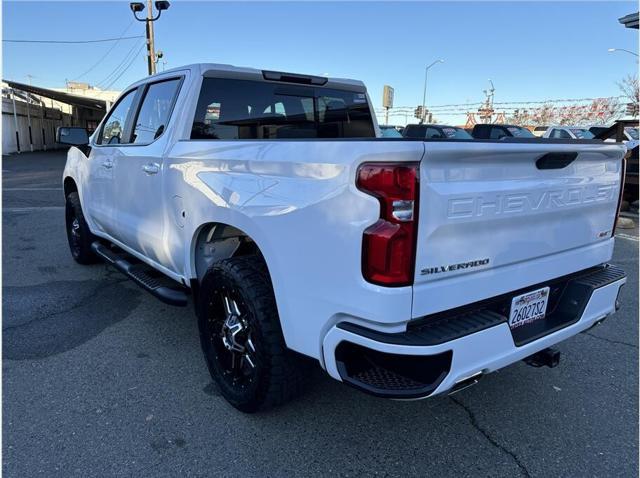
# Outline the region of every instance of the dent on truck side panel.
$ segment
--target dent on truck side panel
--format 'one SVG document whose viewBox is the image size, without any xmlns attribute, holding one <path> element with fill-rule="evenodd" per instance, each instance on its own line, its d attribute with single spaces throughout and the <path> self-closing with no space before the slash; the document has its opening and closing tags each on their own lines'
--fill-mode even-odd
<svg viewBox="0 0 640 478">
<path fill-rule="evenodd" d="M 173 192 L 183 198 L 187 215 L 183 234 L 186 243 L 196 237 L 202 225 L 214 222 L 230 225 L 242 231 L 254 241 L 264 256 L 270 272 L 285 338 L 290 348 L 320 358 L 321 337 L 334 320 L 364 321 L 374 327 L 395 327 L 411 318 L 411 287 L 389 289 L 364 282 L 361 271 L 362 232 L 379 217 L 379 201 L 355 189 L 355 173 L 360 163 L 374 161 L 420 161 L 425 146 L 420 142 L 336 141 L 215 141 L 180 141 L 173 146 L 167 159 L 167 183 L 181 189 Z M 189 278 L 198 277 L 192 242 L 186 249 Z"/>
</svg>

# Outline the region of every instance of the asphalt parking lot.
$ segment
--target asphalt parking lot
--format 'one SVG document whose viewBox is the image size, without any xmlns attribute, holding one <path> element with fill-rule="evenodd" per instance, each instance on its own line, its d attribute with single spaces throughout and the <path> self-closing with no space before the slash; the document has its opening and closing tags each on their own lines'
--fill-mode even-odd
<svg viewBox="0 0 640 478">
<path fill-rule="evenodd" d="M 61 177 L 65 154 L 55 152 L 3 157 L 3 349 L 3 472 L 12 477 L 127 476 L 323 476 L 329 473 L 346 476 L 638 476 L 638 230 L 621 230 L 613 262 L 627 270 L 628 282 L 622 293 L 622 310 L 600 326 L 559 345 L 563 362 L 554 369 L 535 369 L 520 363 L 485 378 L 480 384 L 451 396 L 411 402 L 388 401 L 365 395 L 328 378 L 318 369 L 305 396 L 292 403 L 264 414 L 244 415 L 227 405 L 212 383 L 201 355 L 194 310 L 164 305 L 104 265 L 81 267 L 71 259 L 65 237 Z"/>
</svg>

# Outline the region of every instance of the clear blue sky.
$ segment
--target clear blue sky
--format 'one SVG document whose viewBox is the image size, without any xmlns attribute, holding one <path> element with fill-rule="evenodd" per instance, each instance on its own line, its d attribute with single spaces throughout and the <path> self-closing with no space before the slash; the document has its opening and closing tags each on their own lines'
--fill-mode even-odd
<svg viewBox="0 0 640 478">
<path fill-rule="evenodd" d="M 620 94 L 616 82 L 638 69 L 635 57 L 625 53 L 607 53 L 610 46 L 638 51 L 638 30 L 625 29 L 616 19 L 637 10 L 637 2 L 399 2 L 190 2 L 176 0 L 156 24 L 156 47 L 164 52 L 168 68 L 194 62 L 215 62 L 260 68 L 361 79 L 366 83 L 375 105 L 380 107 L 383 84 L 394 86 L 396 107 L 421 103 L 425 64 L 442 57 L 446 62 L 430 69 L 427 103 L 433 105 L 482 101 L 488 77 L 496 84 L 495 101 L 517 101 L 612 96 Z M 127 2 L 4 2 L 3 25 L 4 39 L 38 39 L 79 40 L 121 36 L 133 19 Z M 60 86 L 84 72 L 111 48 L 111 43 L 64 45 L 3 43 L 3 78 L 26 82 L 30 73 L 34 84 L 51 87 Z M 96 84 L 107 78 L 143 40 L 121 40 L 98 67 L 78 80 Z M 121 89 L 146 74 L 145 58 L 141 52 L 112 88 Z M 144 34 L 144 23 L 135 22 L 125 34 Z M 442 116 L 439 120 L 459 122 L 460 117 Z"/>
</svg>

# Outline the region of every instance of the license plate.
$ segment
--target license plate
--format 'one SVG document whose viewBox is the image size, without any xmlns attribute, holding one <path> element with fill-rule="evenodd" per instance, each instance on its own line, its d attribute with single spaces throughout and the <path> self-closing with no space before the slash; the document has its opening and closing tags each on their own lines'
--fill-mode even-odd
<svg viewBox="0 0 640 478">
<path fill-rule="evenodd" d="M 511 309 L 508 323 L 511 329 L 515 329 L 533 322 L 542 319 L 546 316 L 546 312 L 550 289 L 548 286 L 540 289 L 520 295 L 516 296 L 512 299 Z"/>
</svg>

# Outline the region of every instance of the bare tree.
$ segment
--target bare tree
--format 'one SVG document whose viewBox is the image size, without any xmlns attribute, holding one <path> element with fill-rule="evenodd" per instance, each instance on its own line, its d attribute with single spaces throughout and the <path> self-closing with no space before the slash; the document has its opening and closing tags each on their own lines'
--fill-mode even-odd
<svg viewBox="0 0 640 478">
<path fill-rule="evenodd" d="M 585 115 L 582 120 L 583 123 L 597 124 L 601 125 L 608 124 L 612 121 L 619 118 L 622 115 L 621 106 L 616 98 L 598 98 L 593 101 L 591 105 L 589 105 Z"/>
<path fill-rule="evenodd" d="M 628 102 L 634 106 L 631 110 L 632 115 L 637 117 L 638 113 L 638 105 L 640 101 L 639 81 L 637 73 L 636 75 L 629 75 L 622 80 L 623 81 L 617 83 L 623 95 L 628 101 Z"/>
<path fill-rule="evenodd" d="M 629 75 L 622 80 L 623 81 L 617 83 L 621 91 L 625 97 L 628 101 L 636 104 L 640 102 L 639 80 L 638 75 Z"/>
<path fill-rule="evenodd" d="M 533 122 L 528 110 L 524 109 L 515 109 L 511 115 L 507 117 L 507 123 L 521 126 L 525 126 L 530 124 Z"/>
<path fill-rule="evenodd" d="M 561 106 L 555 106 L 549 103 L 529 111 L 525 119 L 527 124 L 548 125 L 552 124 L 563 125 L 583 125 L 606 124 L 622 115 L 621 106 L 616 98 L 598 98 L 593 100 L 590 104 L 572 104 Z M 519 119 L 520 112 L 516 111 L 513 118 Z"/>
<path fill-rule="evenodd" d="M 549 125 L 553 123 L 554 117 L 554 107 L 549 103 L 537 108 L 533 109 L 530 113 L 531 123 L 538 125 Z"/>
</svg>

